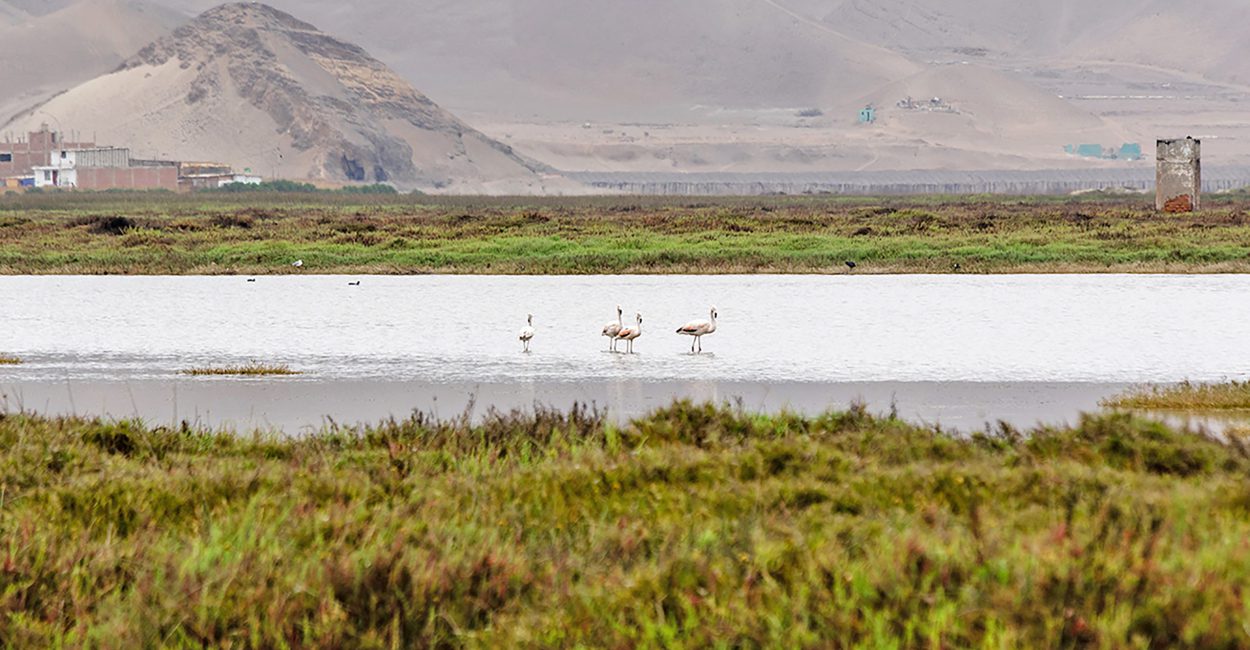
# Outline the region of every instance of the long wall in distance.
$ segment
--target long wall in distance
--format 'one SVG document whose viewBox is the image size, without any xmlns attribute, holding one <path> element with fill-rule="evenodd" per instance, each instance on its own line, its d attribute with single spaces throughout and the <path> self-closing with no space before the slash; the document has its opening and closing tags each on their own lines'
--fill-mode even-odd
<svg viewBox="0 0 1250 650">
<path fill-rule="evenodd" d="M 1145 193 L 1153 191 L 1156 183 L 1155 169 L 1143 167 L 1114 169 L 1017 171 L 930 171 L 779 173 L 693 173 L 569 172 L 564 175 L 597 189 L 617 193 L 652 195 L 793 195 L 816 194 L 861 195 L 975 194 L 1030 195 L 1066 195 L 1084 191 L 1128 189 Z M 1203 192 L 1220 192 L 1250 187 L 1250 167 L 1204 168 L 1202 182 Z"/>
<path fill-rule="evenodd" d="M 77 189 L 96 190 L 124 189 L 145 190 L 161 189 L 175 192 L 179 190 L 177 167 L 126 167 L 124 168 L 77 168 Z"/>
</svg>

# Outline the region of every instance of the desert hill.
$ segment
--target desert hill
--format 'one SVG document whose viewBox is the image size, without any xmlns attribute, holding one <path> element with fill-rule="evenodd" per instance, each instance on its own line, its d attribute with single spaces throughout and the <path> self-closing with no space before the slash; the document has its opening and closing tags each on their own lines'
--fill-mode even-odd
<svg viewBox="0 0 1250 650">
<path fill-rule="evenodd" d="M 820 0 L 785 0 L 801 7 L 815 20 L 885 48 L 921 56 L 949 53 L 980 58 L 1045 59 L 1068 64 L 1110 62 L 1197 74 L 1215 80 L 1250 82 L 1250 45 L 1244 40 L 1242 27 L 1250 17 L 1250 5 L 1242 0 L 1192 0 L 1182 3 L 1165 0 L 1052 0 L 1044 3 L 1021 0 L 844 0 L 832 8 Z"/>
<path fill-rule="evenodd" d="M 96 135 L 136 142 L 155 155 L 236 160 L 260 173 L 338 180 L 345 174 L 323 151 L 347 151 L 347 177 L 377 178 L 374 167 L 413 186 L 444 185 L 459 177 L 464 191 L 486 177 L 531 187 L 535 159 L 560 169 L 606 171 L 775 171 L 1080 167 L 1105 163 L 1067 155 L 1065 144 L 1150 143 L 1156 137 L 1203 135 L 1207 153 L 1227 165 L 1250 160 L 1250 122 L 1242 108 L 1250 99 L 1250 43 L 1239 34 L 1250 13 L 1245 0 L 1052 0 L 572 0 L 361 0 L 270 0 L 349 42 L 358 43 L 378 57 L 352 66 L 355 70 L 385 69 L 383 86 L 411 83 L 422 90 L 413 106 L 434 100 L 488 135 L 485 139 L 467 126 L 426 129 L 447 114 L 395 118 L 376 103 L 354 106 L 354 97 L 372 83 L 347 83 L 300 48 L 302 28 L 279 27 L 286 45 L 260 37 L 246 47 L 200 38 L 194 52 L 167 46 L 152 51 L 195 61 L 191 72 L 147 58 L 121 72 L 125 83 L 107 75 L 45 106 L 69 128 L 89 132 L 78 117 L 107 126 Z M 0 30 L 38 23 L 91 2 L 129 4 L 122 0 L 0 0 Z M 896 111 L 896 103 L 907 98 L 946 97 L 957 112 Z M 250 65 L 278 71 L 295 82 L 258 92 L 245 71 Z M 33 98 L 49 97 L 59 74 L 83 74 L 83 65 L 57 61 Z M 237 53 L 254 45 L 270 54 L 231 57 L 244 64 L 221 65 L 202 53 L 219 45 Z M 177 12 L 208 10 L 217 0 L 147 0 Z M 311 113 L 336 115 L 322 129 L 294 108 L 308 104 L 288 84 L 318 100 Z M 879 123 L 866 128 L 855 119 L 865 102 L 881 107 Z M 198 97 L 201 86 L 209 91 L 185 116 L 179 98 Z M 141 105 L 124 89 L 133 84 L 150 98 Z M 107 117 L 92 110 L 99 97 L 109 97 Z M 449 147 L 466 155 L 425 155 Z M 366 164 L 364 151 L 386 160 Z M 25 126 L 43 121 L 28 113 Z M 320 134 L 312 146 L 304 131 Z M 462 141 L 445 137 L 459 128 Z"/>
<path fill-rule="evenodd" d="M 337 0 L 273 0 L 275 5 L 333 26 L 334 33 L 359 41 L 435 99 L 457 109 L 498 113 L 502 107 L 514 115 L 573 120 L 592 119 L 683 121 L 709 116 L 720 121 L 720 111 L 769 107 L 804 107 L 861 95 L 884 83 L 918 72 L 916 64 L 901 55 L 792 12 L 778 0 L 481 0 L 466 3 L 458 0 L 376 0 L 347 5 Z M 202 9 L 213 0 L 161 0 L 179 8 Z"/>
<path fill-rule="evenodd" d="M 6 91 L 0 101 L 0 116 L 10 116 L 20 109 L 115 68 L 149 42 L 165 34 L 186 19 L 182 14 L 165 7 L 135 0 L 82 0 L 42 15 L 31 15 L 11 0 L 0 4 L 0 40 L 7 50 L 21 55 L 0 56 L 0 85 Z"/>
<path fill-rule="evenodd" d="M 930 60 L 957 57 L 1066 65 L 1092 60 L 1142 64 L 1239 83 L 1250 80 L 1250 42 L 1240 35 L 1250 11 L 1245 0 L 1098 0 L 711 0 L 618 2 L 611 0 L 372 0 L 347 6 L 336 0 L 272 0 L 277 5 L 333 26 L 336 33 L 359 42 L 444 104 L 457 109 L 497 113 L 502 103 L 515 115 L 551 119 L 686 120 L 703 111 L 826 105 L 866 94 L 916 72 Z M 158 0 L 184 10 L 208 8 L 215 0 Z"/>
<path fill-rule="evenodd" d="M 537 166 L 459 121 L 361 48 L 328 35 L 284 12 L 256 3 L 236 3 L 216 7 L 139 51 L 116 71 L 85 82 L 18 117 L 4 128 L 18 132 L 36 125 L 48 113 L 79 131 L 96 133 L 97 141 L 129 145 L 137 155 L 166 158 L 218 160 L 265 175 L 329 181 L 390 182 L 399 186 L 454 191 L 543 191 Z"/>
<path fill-rule="evenodd" d="M 871 105 L 878 108 L 880 130 L 915 137 L 930 137 L 965 143 L 980 140 L 1017 146 L 1023 140 L 1061 148 L 1063 142 L 1113 140 L 1121 136 L 1101 118 L 1055 96 L 991 68 L 967 63 L 930 67 L 915 75 L 883 87 L 848 107 Z M 908 98 L 914 99 L 914 107 L 900 106 L 899 101 Z M 1064 126 L 1058 133 L 1055 128 L 1058 123 Z M 936 106 L 930 103 L 940 99 Z"/>
</svg>

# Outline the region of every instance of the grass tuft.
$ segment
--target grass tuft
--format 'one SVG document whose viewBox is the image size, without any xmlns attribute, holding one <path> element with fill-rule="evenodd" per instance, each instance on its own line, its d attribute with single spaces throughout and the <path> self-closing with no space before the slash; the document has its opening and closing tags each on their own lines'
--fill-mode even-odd
<svg viewBox="0 0 1250 650">
<path fill-rule="evenodd" d="M 1220 383 L 1195 383 L 1187 381 L 1179 384 L 1160 386 L 1156 385 L 1139 387 L 1104 401 L 1102 405 L 1110 408 L 1201 411 L 1206 410 L 1250 410 L 1250 382 L 1235 381 Z"/>
<path fill-rule="evenodd" d="M 23 363 L 23 360 L 17 356 L 0 354 L 0 366 L 7 365 L 19 365 Z"/>
<path fill-rule="evenodd" d="M 1250 503 L 1250 450 L 1241 438 L 1217 440 L 1121 413 L 1085 416 L 1075 427 L 990 431 L 970 437 L 872 415 L 860 407 L 815 417 L 759 415 L 721 406 L 680 402 L 621 426 L 590 408 L 502 413 L 445 421 L 419 414 L 373 426 L 339 427 L 292 439 L 140 424 L 0 413 L 0 638 L 13 647 L 690 647 L 1250 647 L 1244 613 L 1250 609 Z"/>
<path fill-rule="evenodd" d="M 209 367 L 201 367 L 191 368 L 180 371 L 181 374 L 193 376 L 288 376 L 302 374 L 292 369 L 287 364 L 266 364 L 255 362 L 250 362 L 246 364 Z"/>
</svg>

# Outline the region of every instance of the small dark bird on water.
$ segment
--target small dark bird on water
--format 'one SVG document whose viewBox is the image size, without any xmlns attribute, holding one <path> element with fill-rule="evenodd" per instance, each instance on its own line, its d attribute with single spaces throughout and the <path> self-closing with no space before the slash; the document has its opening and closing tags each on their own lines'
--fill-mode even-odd
<svg viewBox="0 0 1250 650">
<path fill-rule="evenodd" d="M 348 282 L 349 286 L 359 286 L 361 285 L 361 281 L 357 281 L 353 282 Z"/>
<path fill-rule="evenodd" d="M 854 271 L 857 267 L 857 263 L 853 261 L 846 261 L 845 264 L 848 268 L 848 272 Z"/>
<path fill-rule="evenodd" d="M 246 280 L 248 281 L 246 282 L 253 283 L 257 281 L 255 278 L 250 278 Z"/>
</svg>

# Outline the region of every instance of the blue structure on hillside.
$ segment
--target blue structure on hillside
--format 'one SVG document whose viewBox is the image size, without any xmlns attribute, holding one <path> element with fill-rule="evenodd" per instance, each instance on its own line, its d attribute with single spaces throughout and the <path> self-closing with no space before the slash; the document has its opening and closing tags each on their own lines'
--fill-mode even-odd
<svg viewBox="0 0 1250 650">
<path fill-rule="evenodd" d="M 1134 144 L 1126 143 L 1121 147 L 1117 157 L 1118 159 L 1125 160 L 1138 161 L 1143 159 L 1143 152 L 1141 144 Z"/>
<path fill-rule="evenodd" d="M 868 106 L 859 111 L 858 122 L 861 124 L 871 124 L 876 122 L 876 109 L 872 106 Z"/>
<path fill-rule="evenodd" d="M 1064 149 L 1066 153 L 1081 157 L 1108 160 L 1116 160 L 1139 161 L 1144 159 L 1142 145 L 1134 143 L 1125 143 L 1119 149 L 1111 148 L 1105 148 L 1099 144 L 1088 144 L 1066 145 Z"/>
</svg>

